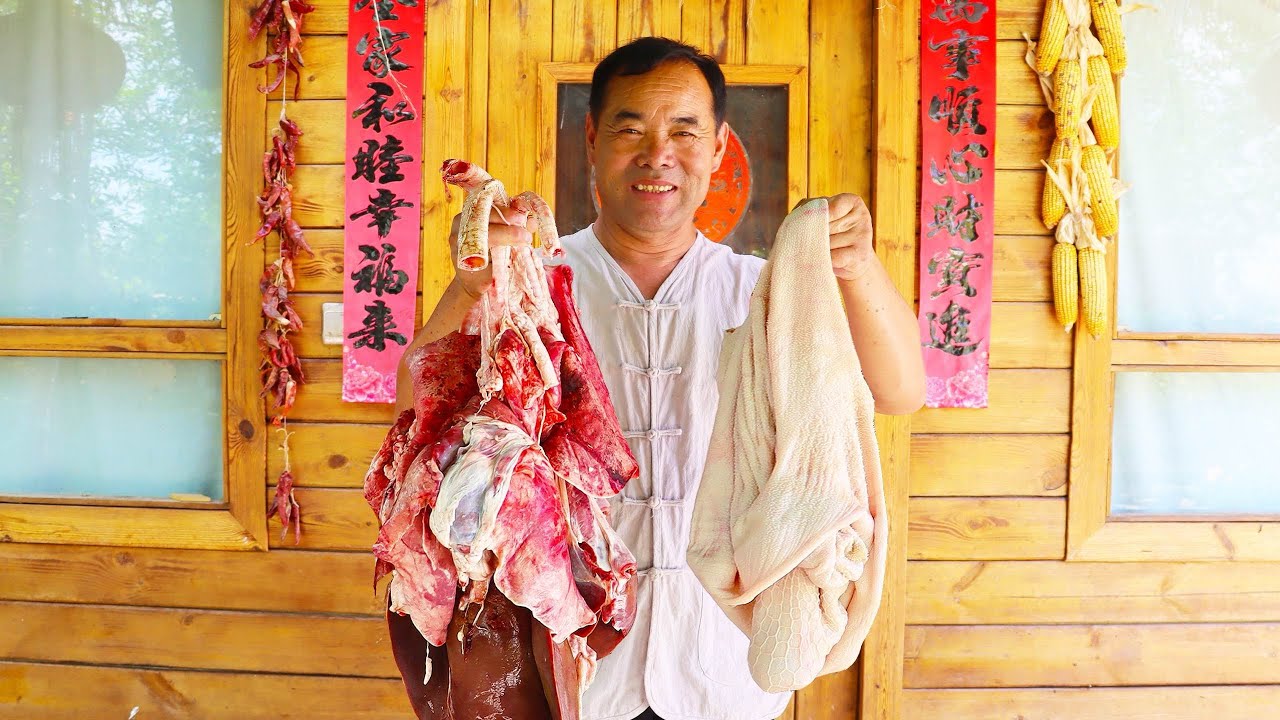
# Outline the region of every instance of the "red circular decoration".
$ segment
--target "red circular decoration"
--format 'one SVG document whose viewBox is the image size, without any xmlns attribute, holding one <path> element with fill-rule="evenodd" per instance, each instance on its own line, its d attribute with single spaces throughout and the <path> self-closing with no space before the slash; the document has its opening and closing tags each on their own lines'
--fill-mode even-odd
<svg viewBox="0 0 1280 720">
<path fill-rule="evenodd" d="M 695 213 L 694 224 L 711 241 L 720 242 L 729 236 L 738 225 L 749 206 L 751 186 L 751 173 L 747 153 L 739 137 L 733 129 L 729 127 L 725 153 L 720 166 L 711 176 L 706 199 Z M 593 176 L 591 182 L 591 194 L 595 209 L 599 212 L 600 200 Z"/>
</svg>

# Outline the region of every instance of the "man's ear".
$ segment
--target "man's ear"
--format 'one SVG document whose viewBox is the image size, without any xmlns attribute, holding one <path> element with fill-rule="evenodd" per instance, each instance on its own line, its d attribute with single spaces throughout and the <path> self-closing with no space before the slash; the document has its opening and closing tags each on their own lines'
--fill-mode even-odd
<svg viewBox="0 0 1280 720">
<path fill-rule="evenodd" d="M 714 170 L 718 170 L 722 161 L 727 148 L 727 141 L 729 130 L 727 122 L 721 121 L 715 137 L 714 166 Z"/>
<path fill-rule="evenodd" d="M 588 165 L 594 166 L 594 148 L 597 137 L 597 129 L 591 113 L 587 113 L 585 128 L 585 136 L 587 160 Z"/>
</svg>

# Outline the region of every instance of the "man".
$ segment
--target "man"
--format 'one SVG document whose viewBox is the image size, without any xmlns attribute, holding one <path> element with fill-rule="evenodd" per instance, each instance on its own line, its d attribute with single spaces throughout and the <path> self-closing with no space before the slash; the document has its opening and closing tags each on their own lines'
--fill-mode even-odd
<svg viewBox="0 0 1280 720">
<path fill-rule="evenodd" d="M 660 38 L 641 38 L 617 50 L 599 64 L 593 78 L 586 132 L 587 153 L 600 195 L 600 213 L 593 225 L 563 239 L 566 261 L 574 268 L 574 295 L 621 424 L 642 472 L 613 503 L 613 523 L 636 557 L 639 569 L 637 621 L 628 637 L 604 660 L 584 699 L 584 720 L 628 720 L 639 717 L 672 720 L 763 720 L 780 715 L 789 697 L 764 693 L 751 679 L 746 664 L 746 638 L 720 611 L 685 564 L 690 517 L 715 415 L 717 363 L 723 333 L 744 323 L 751 293 L 764 262 L 705 239 L 692 223 L 726 148 L 725 79 L 715 60 L 684 44 Z M 924 375 L 916 319 L 874 254 L 870 216 L 862 200 L 847 194 L 830 198 L 831 255 L 859 359 L 880 413 L 910 413 L 923 403 Z M 487 272 L 459 271 L 410 349 L 453 332 L 491 280 Z M 490 244 L 528 244 L 532 239 L 523 228 L 509 226 L 495 211 L 490 221 Z M 410 405 L 408 371 L 401 364 L 399 408 Z"/>
</svg>

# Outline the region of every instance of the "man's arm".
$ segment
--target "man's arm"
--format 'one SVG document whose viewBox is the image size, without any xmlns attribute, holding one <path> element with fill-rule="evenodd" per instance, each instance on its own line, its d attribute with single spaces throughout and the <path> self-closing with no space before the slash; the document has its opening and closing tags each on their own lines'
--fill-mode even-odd
<svg viewBox="0 0 1280 720">
<path fill-rule="evenodd" d="M 435 341 L 459 329 L 467 314 L 492 282 L 491 268 L 476 271 L 457 270 L 453 279 L 425 324 L 417 333 L 402 355 L 397 367 L 397 384 L 395 410 L 396 416 L 412 406 L 412 379 L 407 360 L 416 348 Z M 511 225 L 496 207 L 489 216 L 488 243 L 490 247 L 505 245 L 529 245 L 533 239 L 524 226 L 525 217 L 510 213 Z M 461 216 L 455 214 L 449 239 L 453 267 L 457 266 L 457 239 Z"/>
<path fill-rule="evenodd" d="M 925 378 L 917 319 L 910 305 L 897 290 L 874 252 L 871 218 L 864 202 L 855 195 L 843 194 L 829 198 L 830 236 L 833 267 L 836 273 L 851 333 L 863 372 L 874 398 L 877 412 L 885 414 L 910 414 L 923 406 L 925 396 Z"/>
</svg>

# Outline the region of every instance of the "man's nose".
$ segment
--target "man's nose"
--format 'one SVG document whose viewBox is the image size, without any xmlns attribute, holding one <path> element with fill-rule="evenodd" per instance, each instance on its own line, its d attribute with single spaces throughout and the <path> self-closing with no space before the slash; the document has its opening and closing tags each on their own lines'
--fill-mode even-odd
<svg viewBox="0 0 1280 720">
<path fill-rule="evenodd" d="M 674 163 L 674 143 L 668 137 L 661 133 L 651 133 L 646 135 L 637 161 L 642 167 L 661 168 L 672 167 Z"/>
</svg>

